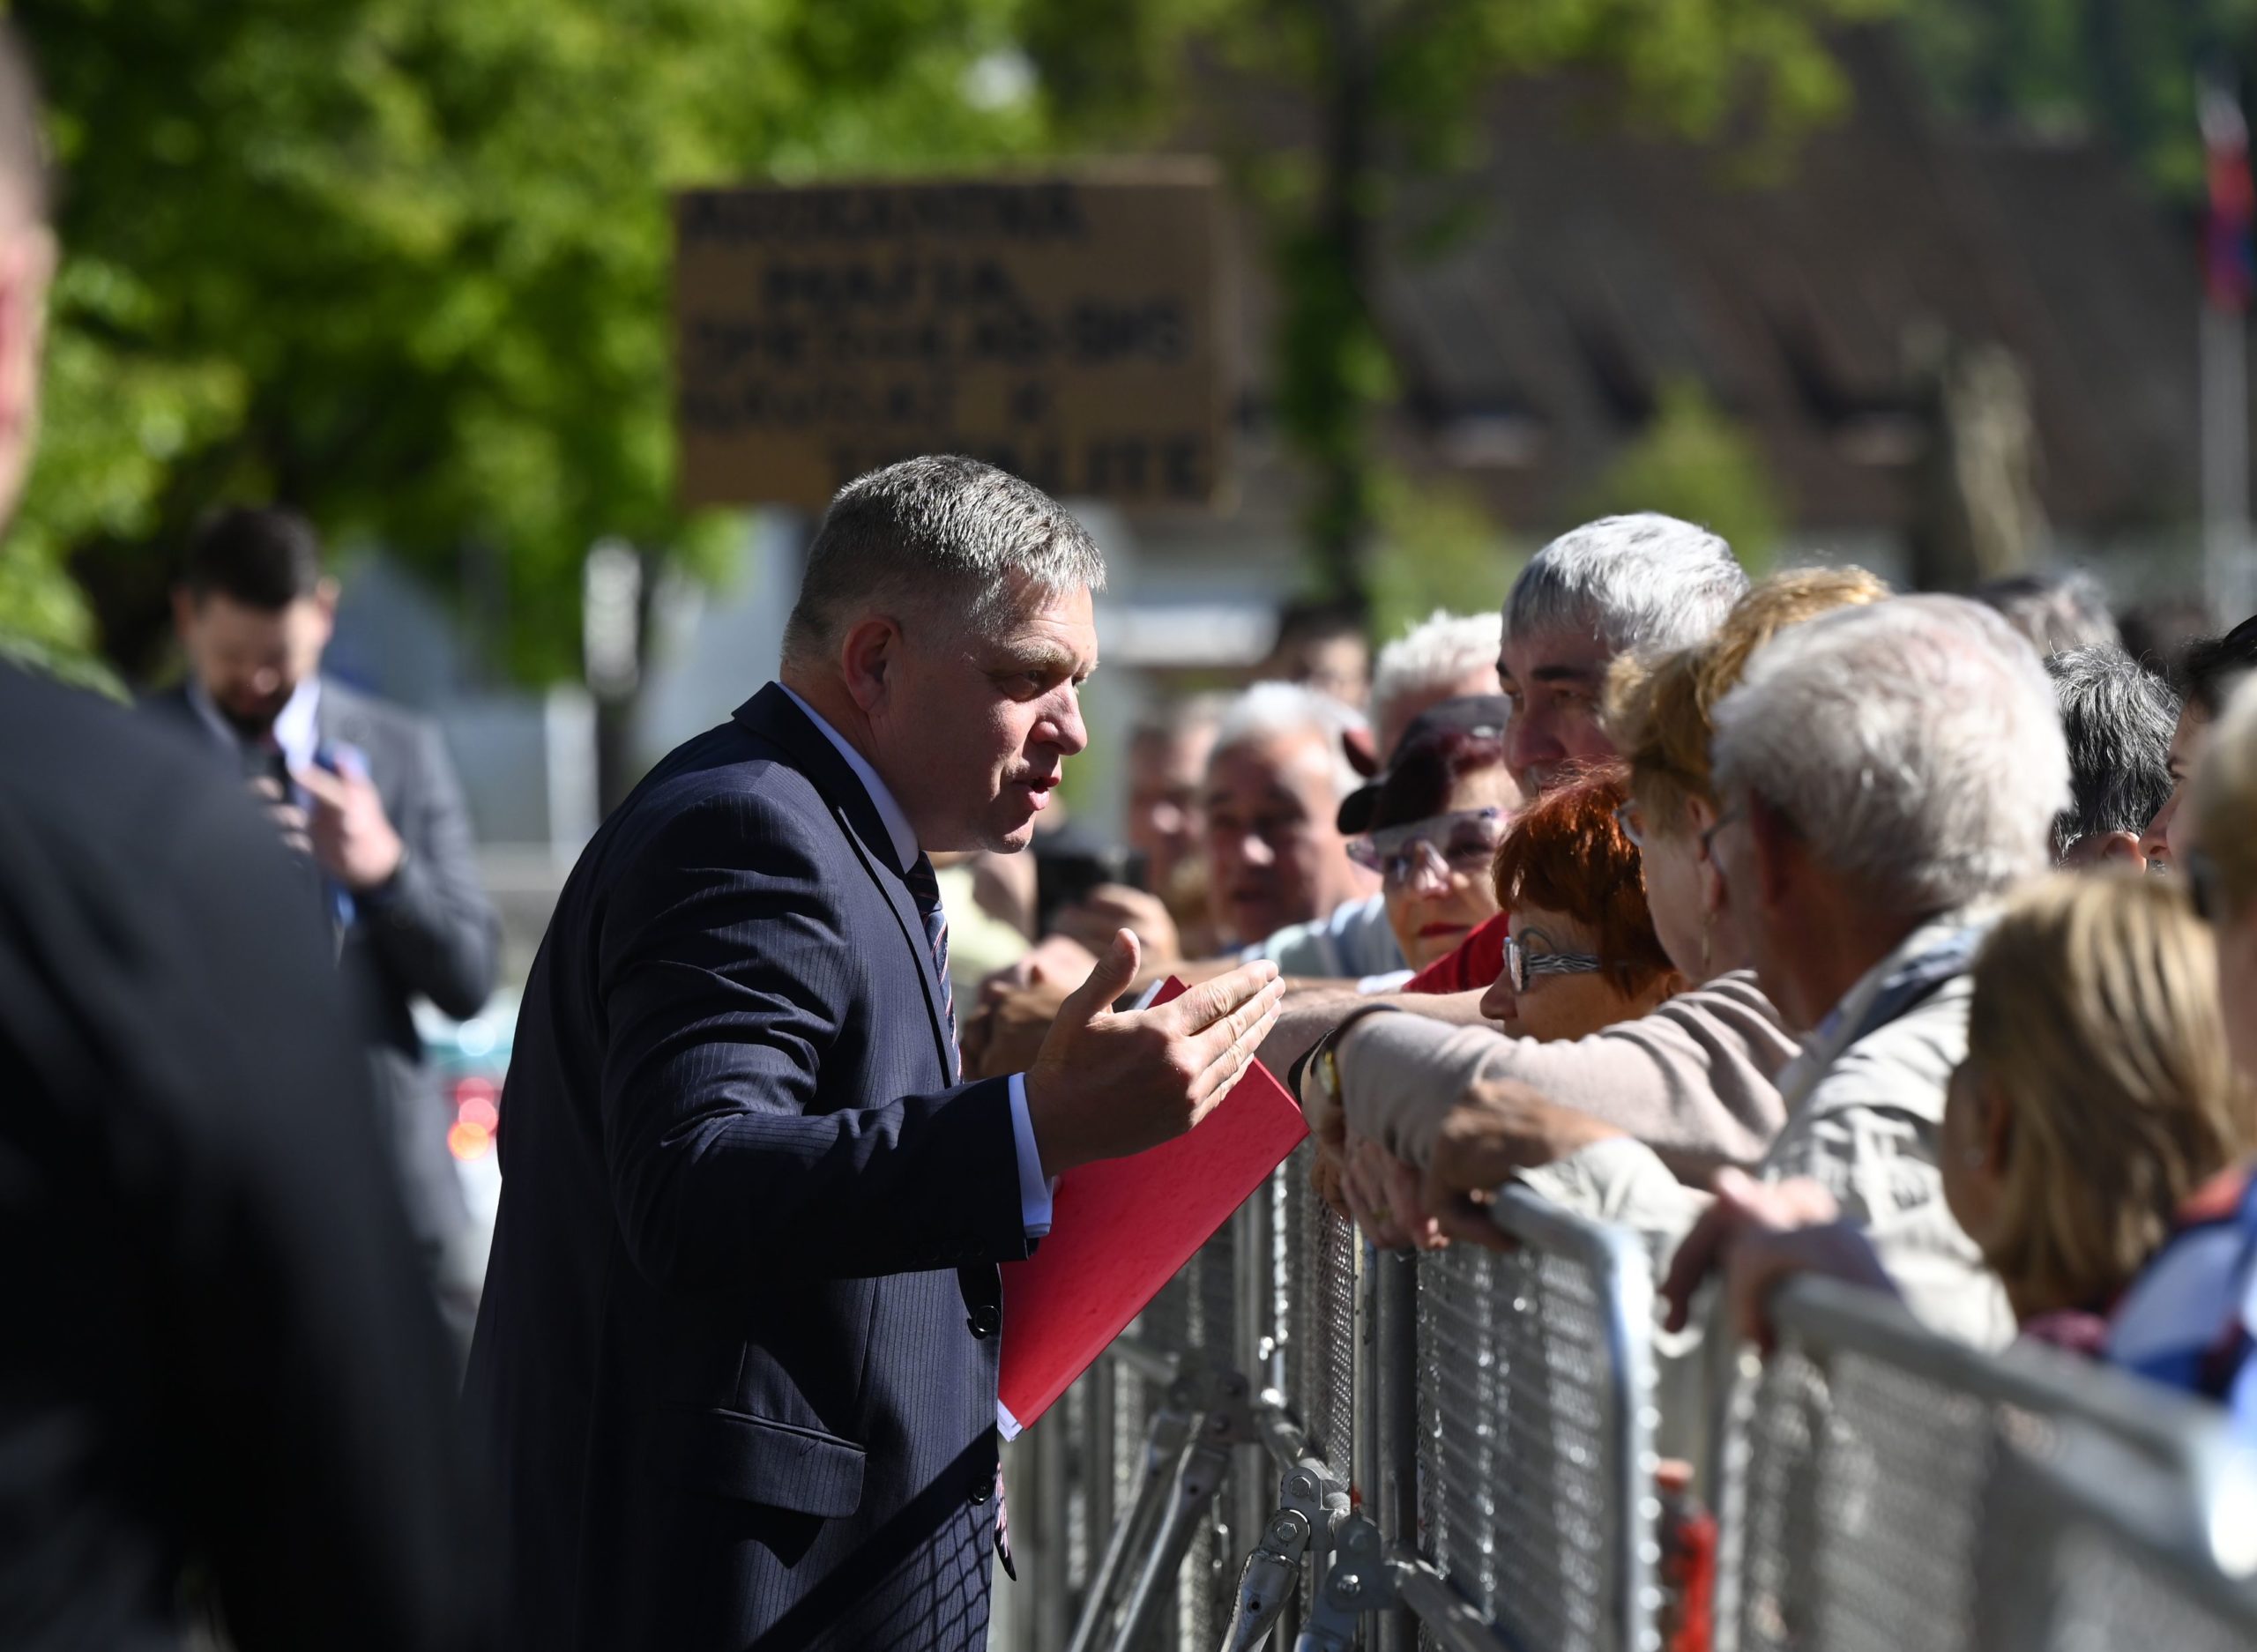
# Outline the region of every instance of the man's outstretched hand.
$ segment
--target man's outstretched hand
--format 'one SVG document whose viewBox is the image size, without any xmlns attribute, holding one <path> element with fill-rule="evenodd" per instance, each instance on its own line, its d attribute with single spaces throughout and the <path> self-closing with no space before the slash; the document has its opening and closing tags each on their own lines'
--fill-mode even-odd
<svg viewBox="0 0 2257 1652">
<path fill-rule="evenodd" d="M 1066 1000 L 1024 1080 L 1027 1108 L 1046 1177 L 1094 1160 L 1131 1155 L 1182 1135 L 1218 1105 L 1244 1075 L 1275 1020 L 1284 992 L 1274 964 L 1256 961 L 1199 985 L 1168 1004 L 1139 1012 L 1114 1012 L 1110 1007 L 1137 974 L 1141 951 L 1132 932 L 1119 932 L 1082 986 Z"/>
</svg>

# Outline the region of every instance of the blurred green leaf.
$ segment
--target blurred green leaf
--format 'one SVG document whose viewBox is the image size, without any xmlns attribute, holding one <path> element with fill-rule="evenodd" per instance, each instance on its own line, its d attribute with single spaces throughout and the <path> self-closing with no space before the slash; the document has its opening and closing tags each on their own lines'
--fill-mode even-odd
<svg viewBox="0 0 2257 1652">
<path fill-rule="evenodd" d="M 0 581 L 0 626 L 72 650 L 98 641 L 138 670 L 162 636 L 166 576 L 190 524 L 220 499 L 278 497 L 309 512 L 333 541 L 380 542 L 451 592 L 469 545 L 498 549 L 507 573 L 508 637 L 484 640 L 529 680 L 577 670 L 580 559 L 594 540 L 616 534 L 696 568 L 711 567 L 726 522 L 684 520 L 672 503 L 668 190 L 686 183 L 965 166 L 1036 150 L 1047 129 L 1033 98 L 973 93 L 975 66 L 1016 48 L 1013 0 L 19 0 L 10 10 L 40 61 L 65 182 L 58 224 L 67 258 L 53 316 L 46 450 Z M 97 634 L 64 569 L 93 596 Z"/>
</svg>

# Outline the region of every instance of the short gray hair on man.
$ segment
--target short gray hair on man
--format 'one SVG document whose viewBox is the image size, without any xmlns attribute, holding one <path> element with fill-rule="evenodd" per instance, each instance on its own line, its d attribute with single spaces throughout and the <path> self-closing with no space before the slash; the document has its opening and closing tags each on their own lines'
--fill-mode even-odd
<svg viewBox="0 0 2257 1652">
<path fill-rule="evenodd" d="M 1996 612 L 1964 598 L 1914 596 L 1837 612 L 1787 629 L 1753 655 L 1742 680 L 1714 709 L 1713 767 L 1720 797 L 1751 792 L 1781 812 L 1824 867 L 1857 882 L 1874 904 L 1925 916 L 2001 892 L 2047 867 L 2051 822 L 2069 800 L 2068 757 L 2051 685 L 2032 649 Z"/>
<path fill-rule="evenodd" d="M 2179 711 L 2179 697 L 2161 678 L 2145 669 L 2119 645 L 2098 644 L 2053 653 L 2044 663 L 2053 682 L 2068 754 L 2073 803 L 2055 818 L 2052 845 L 2057 860 L 2082 838 L 2119 832 L 2141 833 L 2167 800 L 2173 785 L 2167 762 Z"/>
<path fill-rule="evenodd" d="M 1614 651 L 1642 654 L 1691 646 L 1713 635 L 1727 611 L 1749 588 L 1749 578 L 1721 537 L 1704 528 L 1658 513 L 1607 517 L 1570 530 L 1546 545 L 1520 573 L 1505 601 L 1502 629 L 1509 639 L 1565 628 L 1592 632 Z"/>
<path fill-rule="evenodd" d="M 1458 614 L 1438 609 L 1380 650 L 1374 666 L 1371 698 L 1373 723 L 1378 726 L 1388 723 L 1387 708 L 1400 697 L 1451 688 L 1472 672 L 1494 669 L 1501 643 L 1503 624 L 1501 614 Z"/>
<path fill-rule="evenodd" d="M 1300 684 L 1271 681 L 1255 683 L 1242 692 L 1225 708 L 1209 760 L 1210 764 L 1226 752 L 1260 740 L 1313 733 L 1321 740 L 1330 757 L 1337 799 L 1344 799 L 1365 782 L 1347 758 L 1343 736 L 1367 726 L 1361 713 L 1327 695 Z"/>
<path fill-rule="evenodd" d="M 952 611 L 974 634 L 990 632 L 1012 610 L 1020 593 L 1014 573 L 1044 593 L 1105 587 L 1103 556 L 1084 526 L 1041 490 L 994 466 L 961 456 L 943 455 L 908 459 L 857 477 L 835 495 L 810 546 L 797 600 L 786 625 L 782 652 L 786 661 L 812 662 L 834 650 L 848 621 L 863 614 L 916 609 Z"/>
</svg>

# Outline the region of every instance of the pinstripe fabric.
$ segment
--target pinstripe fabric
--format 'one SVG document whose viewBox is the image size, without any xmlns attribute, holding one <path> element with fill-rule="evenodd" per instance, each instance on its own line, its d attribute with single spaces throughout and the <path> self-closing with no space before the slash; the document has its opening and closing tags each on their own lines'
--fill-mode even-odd
<svg viewBox="0 0 2257 1652">
<path fill-rule="evenodd" d="M 951 1080 L 960 1075 L 960 1059 L 949 963 L 948 927 L 935 871 L 929 857 L 920 853 L 905 875 L 905 882 L 920 917 L 940 989 L 943 1020 L 946 1027 Z"/>
<path fill-rule="evenodd" d="M 985 1641 L 996 1462 L 993 1420 L 1001 1299 L 994 1261 L 1025 1254 L 1007 1086 L 956 1083 L 950 1006 L 929 930 L 868 799 L 820 733 L 772 686 L 724 726 L 673 753 L 597 834 L 566 885 L 525 994 L 501 1128 L 504 1192 L 466 1401 L 502 1488 L 514 1611 L 510 1646 L 532 1652 L 980 1647 Z"/>
</svg>

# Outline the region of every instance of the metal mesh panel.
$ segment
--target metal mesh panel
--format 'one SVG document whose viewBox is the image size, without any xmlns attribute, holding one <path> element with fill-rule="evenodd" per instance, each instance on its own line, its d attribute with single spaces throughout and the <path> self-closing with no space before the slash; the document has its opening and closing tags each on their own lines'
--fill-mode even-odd
<svg viewBox="0 0 2257 1652">
<path fill-rule="evenodd" d="M 1766 1363 L 1747 1405 L 1737 1624 L 1740 1652 L 1821 1647 L 1830 1652 L 1990 1651 L 2049 1585 L 2052 1499 L 2030 1503 L 2027 1480 L 2101 1451 L 2110 1457 L 2110 1496 L 2124 1507 L 2156 1501 L 2192 1507 L 2197 1410 L 2108 1373 L 2025 1351 L 1993 1358 L 1942 1340 L 1853 1292 L 1797 1285 L 1777 1312 L 1782 1344 Z"/>
<path fill-rule="evenodd" d="M 1314 1191 L 1308 1180 L 1315 1145 L 1305 1142 L 1286 1163 L 1281 1239 L 1286 1266 L 1284 1361 L 1285 1395 L 1319 1455 L 1344 1476 L 1349 1466 L 1357 1240 L 1352 1227 L 1339 1218 Z"/>
<path fill-rule="evenodd" d="M 1975 1647 L 1979 1639 L 1975 1574 L 1989 1488 L 2005 1426 L 2044 1449 L 2051 1424 L 2030 1413 L 2013 1414 L 1937 1380 L 1855 1354 L 1837 1354 L 1825 1368 L 1791 1346 L 1772 1358 L 1759 1387 L 1751 1426 L 1741 1647 L 1750 1651 L 1821 1644 L 1851 1652 Z"/>
<path fill-rule="evenodd" d="M 1419 1283 L 1420 1513 L 1424 1549 L 1461 1593 L 1519 1645 L 1551 1652 L 1636 1652 L 1622 1647 L 1621 1522 L 1637 1514 L 1620 1508 L 1620 1445 L 1612 1438 L 1610 1331 L 1602 1280 L 1583 1261 L 1528 1246 L 1504 1257 L 1463 1245 L 1422 1259 Z"/>
<path fill-rule="evenodd" d="M 2046 1652 L 2149 1652 L 2149 1648 L 2167 1648 L 2169 1652 L 2246 1652 L 2257 1643 L 2257 1599 L 2215 1577 L 2207 1589 L 2191 1587 L 2188 1573 L 2115 1533 L 2085 1523 L 2069 1533 L 2057 1552 L 2055 1609 L 2044 1646 Z"/>
</svg>

